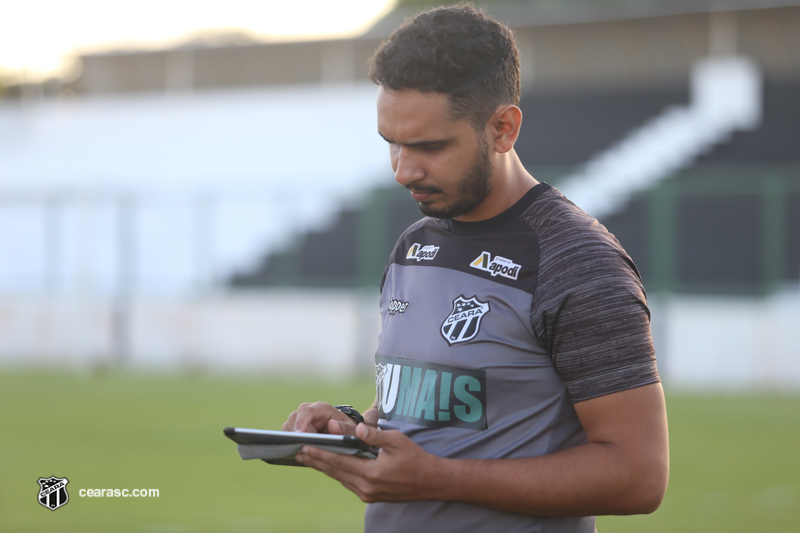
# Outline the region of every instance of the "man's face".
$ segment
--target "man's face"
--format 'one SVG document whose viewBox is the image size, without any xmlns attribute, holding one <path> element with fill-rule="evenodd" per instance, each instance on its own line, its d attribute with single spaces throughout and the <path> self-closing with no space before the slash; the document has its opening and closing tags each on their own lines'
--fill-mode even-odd
<svg viewBox="0 0 800 533">
<path fill-rule="evenodd" d="M 481 207 L 490 192 L 491 164 L 486 136 L 478 134 L 467 118 L 451 122 L 448 97 L 440 93 L 425 93 L 414 90 L 402 90 L 396 91 L 380 88 L 378 96 L 378 132 L 389 143 L 391 162 L 397 183 L 409 189 L 421 212 L 426 215 L 438 218 L 454 218 L 466 221 L 485 219 Z"/>
</svg>

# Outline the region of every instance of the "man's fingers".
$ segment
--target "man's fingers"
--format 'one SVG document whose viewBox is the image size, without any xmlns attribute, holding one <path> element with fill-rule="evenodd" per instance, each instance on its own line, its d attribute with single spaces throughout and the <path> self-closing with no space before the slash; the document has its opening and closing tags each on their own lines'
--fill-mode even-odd
<svg viewBox="0 0 800 533">
<path fill-rule="evenodd" d="M 356 436 L 367 444 L 381 448 L 390 446 L 398 432 L 381 430 L 360 422 L 356 428 Z"/>
<path fill-rule="evenodd" d="M 315 469 L 341 481 L 343 476 L 347 477 L 354 469 L 355 465 L 348 461 L 355 458 L 345 455 L 320 449 L 313 446 L 304 446 L 299 454 L 297 454 L 296 459 L 307 466 Z"/>
<path fill-rule="evenodd" d="M 370 478 L 367 474 L 369 467 L 374 464 L 374 460 L 355 457 L 349 455 L 326 451 L 312 446 L 304 446 L 301 452 L 295 458 L 301 463 L 339 481 L 344 486 L 353 492 L 364 501 L 368 501 L 364 488 L 366 482 L 365 478 Z"/>
<path fill-rule="evenodd" d="M 330 404 L 322 402 L 306 403 L 300 405 L 297 410 L 293 412 L 282 426 L 282 431 L 341 434 L 353 434 L 355 427 L 353 421 Z"/>
<path fill-rule="evenodd" d="M 332 419 L 328 421 L 327 427 L 328 433 L 336 435 L 340 435 L 344 434 L 345 430 L 342 423 L 336 420 Z"/>
<path fill-rule="evenodd" d="M 375 445 L 373 441 L 376 437 L 375 437 L 374 433 L 378 433 L 377 429 L 373 432 L 369 431 L 372 429 L 367 424 L 363 423 L 359 423 L 356 428 L 356 435 L 358 438 L 366 443 L 374 446 Z"/>
<path fill-rule="evenodd" d="M 283 431 L 292 431 L 292 429 L 294 425 L 294 420 L 296 417 L 296 411 L 291 413 L 286 422 L 285 421 L 281 427 L 282 432 Z"/>
<path fill-rule="evenodd" d="M 300 404 L 296 410 L 292 412 L 281 428 L 284 431 L 318 433 L 316 432 L 324 431 L 330 416 L 325 414 L 326 411 L 324 402 L 318 402 L 313 404 L 309 403 Z"/>
</svg>

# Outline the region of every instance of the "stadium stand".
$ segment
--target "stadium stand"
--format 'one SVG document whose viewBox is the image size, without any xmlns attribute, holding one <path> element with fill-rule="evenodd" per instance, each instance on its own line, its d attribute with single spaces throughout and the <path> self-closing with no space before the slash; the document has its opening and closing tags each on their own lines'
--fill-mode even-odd
<svg viewBox="0 0 800 533">
<path fill-rule="evenodd" d="M 43 197 L 53 219 L 80 208 L 82 190 L 102 181 L 102 190 L 90 198 L 97 211 L 110 213 L 109 228 L 123 219 L 121 194 L 133 197 L 138 219 L 157 210 L 144 205 L 167 189 L 187 205 L 164 210 L 183 219 L 179 222 L 160 216 L 139 225 L 140 241 L 131 273 L 117 273 L 113 234 L 97 240 L 109 266 L 101 285 L 113 291 L 121 275 L 138 279 L 138 290 L 174 285 L 193 291 L 199 278 L 244 287 L 287 285 L 372 286 L 383 265 L 380 258 L 406 224 L 420 215 L 402 190 L 394 190 L 380 143 L 371 130 L 372 90 L 366 83 L 366 59 L 379 41 L 418 5 L 408 1 L 360 38 L 302 43 L 259 43 L 236 35 L 189 42 L 170 50 L 86 54 L 80 77 L 66 85 L 79 98 L 30 106 L 0 105 L 0 179 L 7 198 L 35 186 L 50 187 Z M 655 290 L 762 292 L 798 278 L 797 191 L 800 49 L 794 36 L 800 29 L 798 2 L 731 0 L 723 4 L 702 2 L 609 2 L 605 9 L 577 0 L 552 3 L 491 2 L 488 10 L 515 22 L 523 59 L 523 133 L 516 147 L 524 163 L 538 178 L 560 187 L 610 228 L 626 246 Z M 712 150 L 691 154 L 659 175 L 660 182 L 624 186 L 625 205 L 606 214 L 580 198 L 587 181 L 570 186 L 567 180 L 649 123 L 651 129 L 672 112 L 693 106 L 692 70 L 699 60 L 734 53 L 756 63 L 763 76 L 762 122 L 756 131 L 739 131 Z M 300 144 L 286 145 L 270 124 L 279 122 L 289 103 L 307 102 L 308 116 L 340 116 Z M 34 268 L 33 283 L 50 275 L 67 284 L 81 277 L 72 270 L 47 274 L 61 265 Z M 175 237 L 156 242 L 178 226 L 185 233 L 214 235 L 215 244 L 200 236 L 175 246 Z M 622 182 L 607 171 L 596 172 L 597 191 Z M 325 138 L 349 138 L 347 155 L 328 148 Z M 72 257 L 80 239 L 63 236 L 61 254 Z M 227 202 L 232 197 L 258 198 L 261 209 Z M 288 167 L 285 154 L 304 160 L 302 173 Z M 41 243 L 49 230 L 41 226 L 28 241 Z M 359 122 L 340 120 L 346 108 Z M 215 214 L 195 228 L 205 211 Z M 338 223 L 329 231 L 323 227 L 338 216 Z M 730 226 L 717 229 L 704 218 Z M 736 242 L 714 234 L 736 235 Z M 8 258 L 19 251 L 3 249 Z M 356 172 L 347 165 L 361 163 Z"/>
<path fill-rule="evenodd" d="M 766 293 L 796 281 L 800 275 L 800 229 L 798 209 L 800 189 L 799 67 L 795 26 L 800 20 L 800 11 L 794 2 L 748 2 L 744 0 L 716 4 L 704 2 L 610 2 L 601 10 L 586 2 L 527 4 L 490 1 L 489 11 L 515 23 L 527 76 L 523 84 L 524 129 L 516 147 L 524 164 L 537 178 L 562 187 L 616 234 L 637 262 L 650 291 L 738 294 Z M 623 205 L 594 207 L 591 200 L 582 197 L 587 180 L 575 180 L 573 188 L 565 177 L 579 175 L 588 162 L 602 157 L 627 137 L 648 124 L 680 122 L 679 110 L 697 107 L 697 89 L 692 72 L 701 61 L 710 62 L 733 58 L 752 65 L 760 78 L 743 89 L 760 100 L 757 109 L 744 110 L 744 118 L 703 140 L 684 144 L 685 154 L 663 168 L 652 181 L 626 187 Z M 340 222 L 324 233 L 311 234 L 293 248 L 264 257 L 258 268 L 232 276 L 232 286 L 255 286 L 325 284 L 325 261 L 312 261 L 310 249 L 349 250 L 350 268 L 340 268 L 328 282 L 340 286 L 357 286 L 376 279 L 383 265 L 375 265 L 368 276 L 355 258 L 367 254 L 351 247 L 359 238 L 358 226 L 369 226 L 370 209 L 341 213 Z M 380 249 L 387 249 L 404 225 L 420 216 L 406 195 L 388 190 L 372 195 L 388 203 L 394 220 L 370 223 L 385 232 Z M 400 3 L 402 8 L 377 25 L 366 37 L 377 38 L 419 5 L 411 0 Z M 607 172 L 596 172 L 596 188 L 601 191 L 619 182 Z M 694 131 L 675 131 L 672 142 L 682 143 Z M 719 94 L 705 101 L 713 107 L 723 100 Z M 656 153 L 666 143 L 649 139 Z M 701 129 L 687 121 L 684 130 Z M 374 251 L 376 242 L 362 244 Z"/>
<path fill-rule="evenodd" d="M 798 83 L 772 82 L 763 87 L 764 114 L 758 130 L 734 133 L 730 140 L 703 154 L 692 166 L 668 175 L 665 185 L 688 191 L 675 201 L 673 214 L 658 215 L 659 188 L 654 187 L 637 195 L 621 209 L 601 219 L 630 252 L 652 290 L 745 293 L 760 293 L 798 279 L 800 264 L 800 173 Z M 612 92 L 606 90 L 535 93 L 526 95 L 521 104 L 526 124 L 517 146 L 522 162 L 538 177 L 559 186 L 559 179 L 642 123 L 670 107 L 688 103 L 688 87 L 643 89 Z M 374 192 L 363 211 L 343 211 L 335 224 L 327 231 L 309 234 L 295 248 L 265 258 L 257 269 L 232 277 L 232 286 L 313 285 L 357 286 L 376 284 L 383 264 L 374 265 L 369 273 L 359 268 L 358 256 L 388 251 L 399 232 L 420 215 L 403 189 L 389 187 Z M 375 222 L 369 211 L 391 213 L 381 225 L 384 237 L 364 245 L 370 248 L 359 252 L 359 224 L 368 225 Z M 781 220 L 770 220 L 769 201 L 777 202 Z M 777 198 L 763 184 L 766 177 L 777 184 Z M 389 206 L 383 210 L 375 209 L 375 203 Z"/>
<path fill-rule="evenodd" d="M 340 369 L 367 369 L 374 352 L 374 297 L 386 256 L 403 228 L 421 216 L 405 190 L 393 184 L 384 144 L 374 132 L 374 86 L 366 80 L 368 56 L 400 21 L 428 2 L 403 0 L 397 10 L 355 39 L 293 43 L 258 42 L 235 35 L 192 41 L 167 50 L 130 50 L 83 55 L 79 77 L 31 87 L 0 87 L 0 315 L 0 364 L 72 366 L 118 364 L 148 368 L 307 369 L 324 360 Z M 761 76 L 760 124 L 752 132 L 734 128 L 691 153 L 643 187 L 623 190 L 626 200 L 605 213 L 589 210 L 617 236 L 641 269 L 653 314 L 652 327 L 663 377 L 672 385 L 798 386 L 797 332 L 800 328 L 800 46 L 800 0 L 541 0 L 486 1 L 490 13 L 514 25 L 522 54 L 524 127 L 517 148 L 525 166 L 539 179 L 569 191 L 566 179 L 674 111 L 695 106 L 692 71 L 698 61 L 735 56 L 754 62 Z M 616 180 L 599 172 L 599 191 Z"/>
</svg>

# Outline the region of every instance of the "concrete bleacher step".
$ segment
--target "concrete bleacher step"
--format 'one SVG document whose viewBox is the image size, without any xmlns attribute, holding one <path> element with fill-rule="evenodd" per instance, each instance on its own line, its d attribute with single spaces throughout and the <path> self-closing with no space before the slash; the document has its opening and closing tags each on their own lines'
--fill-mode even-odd
<svg viewBox="0 0 800 533">
<path fill-rule="evenodd" d="M 753 62 L 743 57 L 728 56 L 707 58 L 694 65 L 691 83 L 691 100 L 689 106 L 672 106 L 623 138 L 615 145 L 594 157 L 576 172 L 562 179 L 558 187 L 564 194 L 590 214 L 598 218 L 610 215 L 626 204 L 634 195 L 647 189 L 674 172 L 690 165 L 700 156 L 726 140 L 737 130 L 750 130 L 758 127 L 761 117 L 761 105 L 760 75 Z"/>
</svg>

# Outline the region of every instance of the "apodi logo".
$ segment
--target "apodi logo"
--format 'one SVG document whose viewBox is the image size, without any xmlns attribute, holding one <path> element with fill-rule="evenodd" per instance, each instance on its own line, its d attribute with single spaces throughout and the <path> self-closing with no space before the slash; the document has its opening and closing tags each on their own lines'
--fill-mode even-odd
<svg viewBox="0 0 800 533">
<path fill-rule="evenodd" d="M 511 260 L 500 256 L 496 256 L 492 259 L 491 253 L 484 251 L 477 258 L 470 263 L 470 267 L 480 270 L 488 272 L 494 277 L 498 275 L 510 279 L 517 280 L 521 265 L 515 263 Z"/>
<path fill-rule="evenodd" d="M 414 243 L 409 249 L 406 256 L 407 259 L 414 259 L 418 262 L 422 260 L 433 260 L 436 256 L 439 250 L 439 246 L 429 245 L 422 246 L 418 243 Z"/>
</svg>

